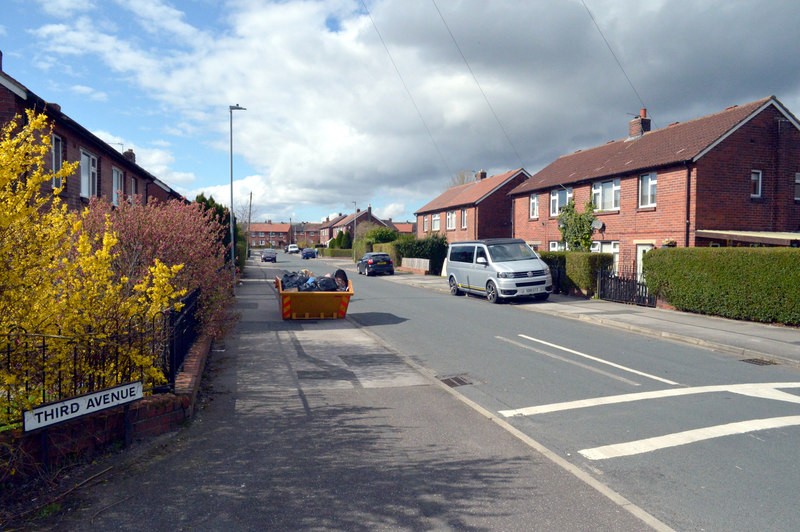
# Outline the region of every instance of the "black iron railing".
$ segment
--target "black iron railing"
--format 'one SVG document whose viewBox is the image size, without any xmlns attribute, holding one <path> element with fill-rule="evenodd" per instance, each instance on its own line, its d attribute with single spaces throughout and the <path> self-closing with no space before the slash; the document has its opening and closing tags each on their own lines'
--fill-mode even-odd
<svg viewBox="0 0 800 532">
<path fill-rule="evenodd" d="M 606 269 L 598 272 L 597 279 L 597 295 L 601 299 L 650 307 L 656 307 L 656 297 L 648 292 L 647 285 L 641 277 L 635 270 L 622 270 Z"/>
</svg>

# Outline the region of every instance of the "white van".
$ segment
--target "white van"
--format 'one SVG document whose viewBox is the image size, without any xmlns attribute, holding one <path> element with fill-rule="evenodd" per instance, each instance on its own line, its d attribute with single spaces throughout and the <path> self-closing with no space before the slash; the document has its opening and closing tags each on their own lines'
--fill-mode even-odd
<svg viewBox="0 0 800 532">
<path fill-rule="evenodd" d="M 552 292 L 552 276 L 546 263 L 522 239 L 489 239 L 451 243 L 448 248 L 446 268 L 451 295 L 459 295 L 463 292 L 484 295 L 490 303 L 498 303 L 501 298 L 524 297 L 532 297 L 538 300 L 546 300 Z"/>
</svg>

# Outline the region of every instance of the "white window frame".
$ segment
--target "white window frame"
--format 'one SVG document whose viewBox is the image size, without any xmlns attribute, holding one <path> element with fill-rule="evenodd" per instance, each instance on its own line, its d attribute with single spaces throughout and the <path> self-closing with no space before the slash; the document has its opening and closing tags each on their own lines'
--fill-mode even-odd
<svg viewBox="0 0 800 532">
<path fill-rule="evenodd" d="M 54 174 L 60 171 L 63 166 L 63 141 L 61 137 L 54 134 L 51 137 L 51 154 L 52 156 L 51 167 Z M 54 189 L 61 188 L 63 183 L 61 178 L 54 176 L 51 184 Z"/>
<path fill-rule="evenodd" d="M 800 201 L 800 173 L 795 173 L 794 186 L 794 197 L 795 201 Z"/>
<path fill-rule="evenodd" d="M 423 217 L 423 232 L 427 233 L 428 229 L 428 216 L 426 215 L 424 216 Z"/>
<path fill-rule="evenodd" d="M 561 188 L 552 190 L 550 196 L 550 216 L 557 216 L 573 197 L 573 191 L 571 187 L 567 188 Z M 562 196 L 564 200 L 562 204 Z"/>
<path fill-rule="evenodd" d="M 592 183 L 592 202 L 596 210 L 601 211 L 612 211 L 619 210 L 620 206 L 620 178 Z M 611 199 L 607 197 L 610 193 Z"/>
<path fill-rule="evenodd" d="M 639 183 L 638 203 L 640 208 L 649 207 L 655 207 L 657 203 L 657 175 L 655 172 L 639 175 L 638 185 Z"/>
<path fill-rule="evenodd" d="M 112 194 L 112 205 L 118 206 L 122 194 L 124 194 L 124 174 L 122 170 L 116 167 L 112 167 L 112 183 L 113 187 Z"/>
<path fill-rule="evenodd" d="M 446 230 L 456 230 L 456 211 L 447 211 L 446 216 Z"/>
<path fill-rule="evenodd" d="M 463 229 L 467 229 L 467 217 L 468 213 L 467 209 L 462 209 L 461 212 L 461 228 Z"/>
<path fill-rule="evenodd" d="M 567 251 L 569 250 L 568 246 L 566 242 L 560 241 L 550 241 L 549 244 L 549 251 Z"/>
<path fill-rule="evenodd" d="M 431 216 L 431 230 L 434 231 L 439 231 L 440 229 L 440 213 L 439 215 L 438 213 Z"/>
<path fill-rule="evenodd" d="M 751 170 L 750 179 L 751 187 L 750 198 L 760 198 L 762 195 L 762 170 Z"/>
<path fill-rule="evenodd" d="M 529 219 L 539 219 L 539 193 L 534 193 L 530 195 L 529 206 Z"/>
<path fill-rule="evenodd" d="M 97 195 L 97 187 L 98 165 L 97 157 L 85 150 L 81 149 L 80 170 L 81 182 L 80 197 L 88 198 Z"/>
<path fill-rule="evenodd" d="M 136 178 L 132 177 L 131 176 L 130 183 L 130 189 L 129 197 L 132 204 L 135 200 L 134 197 L 135 197 L 137 193 L 138 185 Z"/>
</svg>

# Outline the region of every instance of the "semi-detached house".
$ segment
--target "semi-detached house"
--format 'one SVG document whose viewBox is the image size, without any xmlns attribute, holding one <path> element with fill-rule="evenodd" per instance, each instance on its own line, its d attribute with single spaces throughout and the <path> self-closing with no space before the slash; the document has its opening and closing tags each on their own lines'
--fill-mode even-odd
<svg viewBox="0 0 800 532">
<path fill-rule="evenodd" d="M 592 201 L 599 224 L 593 235 L 593 250 L 614 253 L 617 265 L 640 269 L 642 255 L 652 248 L 664 246 L 756 246 L 765 245 L 800 246 L 800 124 L 781 102 L 773 96 L 696 119 L 651 131 L 645 109 L 629 125 L 629 137 L 560 157 L 510 192 L 513 202 L 514 235 L 542 251 L 563 249 L 557 218 L 560 211 L 571 199 L 582 212 L 585 202 Z"/>
<path fill-rule="evenodd" d="M 59 197 L 72 210 L 79 210 L 85 207 L 93 196 L 104 197 L 116 206 L 123 196 L 137 196 L 145 205 L 153 200 L 164 201 L 172 199 L 183 199 L 181 195 L 137 164 L 134 152 L 128 149 L 123 154 L 99 138 L 61 111 L 59 104 L 45 101 L 2 70 L 2 54 L 0 51 L 0 125 L 5 125 L 17 116 L 25 119 L 26 110 L 33 110 L 38 113 L 45 113 L 54 126 L 50 140 L 51 152 L 47 162 L 51 170 L 58 171 L 65 162 L 79 162 L 79 167 L 75 175 L 68 179 Z M 60 187 L 62 183 L 49 183 L 44 186 L 46 193 Z"/>
<path fill-rule="evenodd" d="M 523 168 L 488 177 L 484 171 L 478 172 L 475 181 L 452 187 L 415 212 L 417 219 L 417 237 L 422 238 L 430 234 L 446 235 L 448 242 L 453 242 L 477 239 L 510 237 L 512 233 L 511 201 L 507 194 L 531 176 Z"/>
</svg>

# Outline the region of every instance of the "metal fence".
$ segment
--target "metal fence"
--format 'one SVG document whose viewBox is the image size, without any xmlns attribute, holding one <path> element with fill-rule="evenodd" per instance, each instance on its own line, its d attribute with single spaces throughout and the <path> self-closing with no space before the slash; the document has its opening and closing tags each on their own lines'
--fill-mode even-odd
<svg viewBox="0 0 800 532">
<path fill-rule="evenodd" d="M 184 304 L 180 312 L 170 311 L 161 312 L 148 320 L 136 314 L 124 324 L 110 320 L 78 335 L 30 333 L 20 328 L 13 328 L 0 337 L 0 426 L 20 422 L 24 406 L 54 402 L 89 393 L 132 381 L 141 380 L 146 391 L 164 392 L 174 389 L 175 379 L 183 364 L 185 357 L 198 335 L 197 306 L 199 290 L 195 290 L 182 300 Z M 159 382 L 143 370 L 142 360 L 147 360 L 166 377 L 166 383 Z"/>
<path fill-rule="evenodd" d="M 623 269 L 615 270 L 611 268 L 599 271 L 597 277 L 597 295 L 601 299 L 650 307 L 656 307 L 656 297 L 648 292 L 647 285 L 634 269 L 627 270 Z"/>
</svg>

